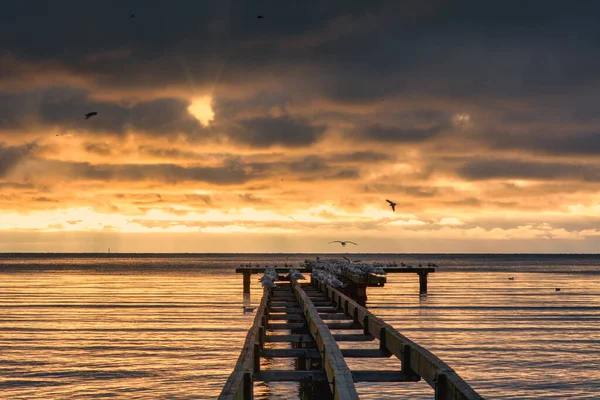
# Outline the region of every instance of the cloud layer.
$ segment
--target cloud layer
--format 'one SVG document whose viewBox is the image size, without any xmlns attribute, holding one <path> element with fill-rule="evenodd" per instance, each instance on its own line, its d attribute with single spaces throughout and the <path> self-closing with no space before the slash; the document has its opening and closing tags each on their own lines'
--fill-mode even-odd
<svg viewBox="0 0 600 400">
<path fill-rule="evenodd" d="M 485 3 L 430 0 L 416 2 L 374 1 L 291 2 L 261 1 L 184 2 L 173 7 L 157 1 L 126 1 L 120 6 L 64 1 L 59 8 L 42 1 L 8 1 L 0 17 L 0 230 L 26 235 L 92 231 L 115 235 L 152 234 L 205 235 L 227 242 L 226 232 L 263 236 L 263 250 L 279 251 L 268 237 L 295 237 L 299 247 L 287 251 L 322 251 L 319 241 L 345 234 L 369 244 L 362 251 L 400 251 L 399 243 L 409 241 L 424 252 L 430 240 L 456 244 L 456 251 L 477 251 L 483 242 L 494 243 L 498 251 L 517 251 L 527 242 L 546 252 L 544 241 L 555 241 L 555 251 L 595 251 L 600 203 L 600 138 L 598 46 L 600 6 L 591 3 L 571 5 L 553 1 Z M 11 250 L 15 243 L 0 239 L 0 250 Z M 397 201 L 397 213 L 392 213 L 384 199 Z M 92 110 L 99 114 L 87 120 L 83 115 Z M 386 237 L 384 249 L 374 243 Z"/>
</svg>

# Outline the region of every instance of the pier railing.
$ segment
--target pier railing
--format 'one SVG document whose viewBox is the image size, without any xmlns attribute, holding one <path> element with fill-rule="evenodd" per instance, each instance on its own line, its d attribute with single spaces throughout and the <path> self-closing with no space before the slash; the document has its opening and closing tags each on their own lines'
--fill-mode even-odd
<svg viewBox="0 0 600 400">
<path fill-rule="evenodd" d="M 381 350 L 388 351 L 400 359 L 403 373 L 407 375 L 417 375 L 424 379 L 435 391 L 435 400 L 479 400 L 483 398 L 478 394 L 449 366 L 431 352 L 409 339 L 405 336 L 350 298 L 328 284 L 314 280 L 313 285 L 320 290 L 345 313 L 348 317 L 363 326 L 364 334 L 379 338 Z"/>
<path fill-rule="evenodd" d="M 319 315 L 311 300 L 293 277 L 291 281 L 294 292 L 301 306 L 309 326 L 309 330 L 315 341 L 322 358 L 323 368 L 327 376 L 328 381 L 332 387 L 332 391 L 335 399 L 346 399 L 351 400 L 359 398 L 355 388 L 352 374 L 346 363 L 344 358 L 335 340 L 327 326 Z"/>
<path fill-rule="evenodd" d="M 259 343 L 262 343 L 264 339 L 264 323 L 263 319 L 266 315 L 270 296 L 270 289 L 264 288 L 263 295 L 260 305 L 257 310 L 253 325 L 248 332 L 244 345 L 233 372 L 225 384 L 219 399 L 224 400 L 235 400 L 252 399 L 253 385 L 252 374 L 255 368 L 256 362 L 260 362 L 259 358 Z"/>
</svg>

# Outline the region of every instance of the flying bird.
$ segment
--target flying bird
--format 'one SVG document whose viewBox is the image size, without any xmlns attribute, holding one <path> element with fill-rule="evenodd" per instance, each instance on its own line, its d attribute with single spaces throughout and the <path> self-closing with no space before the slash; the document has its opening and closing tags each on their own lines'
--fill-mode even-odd
<svg viewBox="0 0 600 400">
<path fill-rule="evenodd" d="M 86 114 L 85 115 L 85 119 L 88 119 L 92 117 L 93 116 L 98 115 L 98 113 L 96 112 L 90 112 Z"/>
<path fill-rule="evenodd" d="M 135 14 L 131 14 L 130 17 L 130 18 L 134 18 L 135 16 Z"/>
<path fill-rule="evenodd" d="M 265 17 L 261 15 L 257 15 L 258 20 L 259 19 L 263 19 Z"/>
<path fill-rule="evenodd" d="M 396 203 L 391 201 L 387 199 L 385 200 L 388 202 L 391 207 L 393 211 L 394 213 L 395 211 L 395 206 L 397 205 Z"/>
<path fill-rule="evenodd" d="M 340 243 L 342 247 L 346 247 L 347 243 L 352 243 L 350 244 L 359 245 L 351 241 L 332 241 L 330 242 L 329 243 L 329 244 L 334 243 Z"/>
</svg>

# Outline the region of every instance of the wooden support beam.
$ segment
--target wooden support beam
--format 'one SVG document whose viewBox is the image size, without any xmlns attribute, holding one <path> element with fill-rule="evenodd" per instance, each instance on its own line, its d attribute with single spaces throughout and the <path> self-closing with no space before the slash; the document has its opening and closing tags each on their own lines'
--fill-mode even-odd
<svg viewBox="0 0 600 400">
<path fill-rule="evenodd" d="M 292 358 L 304 356 L 314 358 L 320 357 L 319 351 L 315 349 L 263 349 L 261 352 L 261 357 L 276 358 Z"/>
<path fill-rule="evenodd" d="M 325 312 L 334 313 L 338 311 L 339 310 L 335 307 L 325 306 L 315 306 L 315 308 L 319 313 L 323 312 L 324 314 Z"/>
<path fill-rule="evenodd" d="M 303 321 L 304 319 L 303 314 L 299 313 L 288 313 L 284 314 L 279 314 L 281 315 L 275 314 L 270 314 L 270 320 L 276 320 L 297 321 Z"/>
<path fill-rule="evenodd" d="M 417 273 L 421 271 L 424 271 L 432 273 L 436 271 L 436 267 L 414 267 L 410 268 L 402 267 L 383 267 L 382 269 L 387 273 Z M 240 273 L 261 274 L 265 272 L 265 267 L 239 267 L 235 269 L 236 273 Z M 279 267 L 275 268 L 276 272 L 283 274 L 287 274 L 289 272 L 289 268 Z M 301 267 L 295 267 L 301 273 L 310 273 L 312 269 Z"/>
<path fill-rule="evenodd" d="M 288 323 L 270 324 L 272 323 L 267 324 L 266 329 L 269 330 L 286 330 L 299 329 L 305 326 L 306 325 L 302 322 L 303 323 Z"/>
<path fill-rule="evenodd" d="M 285 307 L 271 306 L 270 309 L 271 313 L 285 312 L 288 313 L 301 313 L 301 311 L 300 307 L 289 306 Z"/>
<path fill-rule="evenodd" d="M 320 318 L 324 320 L 345 320 L 352 319 L 341 313 L 319 313 Z"/>
<path fill-rule="evenodd" d="M 297 306 L 297 303 L 292 301 L 281 301 L 275 300 L 270 303 L 271 307 L 292 307 Z"/>
<path fill-rule="evenodd" d="M 312 342 L 313 340 L 312 336 L 307 334 L 291 334 L 287 335 L 265 335 L 265 342 L 299 342 L 297 343 L 306 342 Z"/>
<path fill-rule="evenodd" d="M 288 381 L 302 382 L 319 381 L 327 381 L 327 377 L 325 373 L 321 371 L 300 371 L 296 370 L 292 371 L 278 370 L 270 370 L 268 371 L 262 371 L 254 375 L 254 380 L 257 381 L 267 382 Z"/>
</svg>

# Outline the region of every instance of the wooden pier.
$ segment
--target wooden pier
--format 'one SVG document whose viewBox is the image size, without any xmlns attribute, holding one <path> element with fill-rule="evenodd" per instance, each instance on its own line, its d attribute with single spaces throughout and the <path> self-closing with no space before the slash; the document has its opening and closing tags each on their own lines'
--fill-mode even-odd
<svg viewBox="0 0 600 400">
<path fill-rule="evenodd" d="M 367 287 L 383 287 L 387 280 L 386 277 L 372 274 L 361 276 L 347 274 L 340 278 L 348 285 L 342 291 L 357 301 L 362 305 L 366 304 L 367 297 L 366 290 Z M 435 267 L 383 267 L 382 269 L 387 273 L 416 273 L 419 277 L 419 292 L 422 296 L 427 294 L 428 274 L 436 271 Z M 265 272 L 265 267 L 257 267 L 242 267 L 236 268 L 236 273 L 243 273 L 243 294 L 250 294 L 251 278 L 251 274 L 261 274 Z M 274 269 L 279 273 L 284 274 L 288 272 L 288 267 L 278 267 Z M 312 268 L 301 267 L 297 268 L 300 273 L 310 273 Z"/>
<path fill-rule="evenodd" d="M 300 398 L 333 399 L 359 399 L 354 382 L 415 382 L 423 379 L 433 388 L 436 400 L 470 400 L 483 399 L 446 364 L 430 352 L 409 339 L 342 292 L 323 282 L 314 279 L 311 283 L 300 283 L 293 277 L 289 282 L 277 283 L 275 288 L 265 289 L 252 326 L 248 333 L 241 353 L 234 370 L 225 384 L 219 400 L 252 399 L 254 382 L 293 381 L 300 382 Z M 346 363 L 345 358 L 388 358 L 393 356 L 399 358 L 401 367 L 397 370 L 351 370 Z M 278 358 L 295 358 L 295 370 L 261 370 L 261 358 Z M 379 341 L 376 349 L 340 349 L 337 344 L 342 341 L 354 342 Z M 360 333 L 331 334 L 330 329 L 343 330 L 359 330 Z M 291 343 L 291 348 L 272 348 L 271 343 Z M 291 332 L 287 334 L 274 334 L 282 330 Z"/>
</svg>

